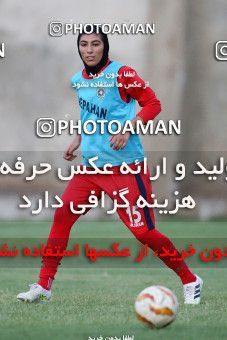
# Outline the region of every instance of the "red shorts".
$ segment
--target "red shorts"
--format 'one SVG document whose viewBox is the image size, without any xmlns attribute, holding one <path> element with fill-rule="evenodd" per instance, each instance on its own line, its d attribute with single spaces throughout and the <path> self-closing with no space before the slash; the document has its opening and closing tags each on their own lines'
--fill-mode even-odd
<svg viewBox="0 0 227 340">
<path fill-rule="evenodd" d="M 73 209 L 77 210 L 77 204 L 89 204 L 88 198 L 91 194 L 91 191 L 95 191 L 95 196 L 100 199 L 103 190 L 111 199 L 116 200 L 119 204 L 123 203 L 122 200 L 117 193 L 121 190 L 127 190 L 128 192 L 125 197 L 129 203 L 129 207 L 125 208 L 117 208 L 117 213 L 124 224 L 129 228 L 131 232 L 138 235 L 154 228 L 155 226 L 155 221 L 153 209 L 147 207 L 139 208 L 136 204 L 140 195 L 144 197 L 148 203 L 152 203 L 153 201 L 151 197 L 152 191 L 149 169 L 145 175 L 143 170 L 138 174 L 121 174 L 119 165 L 112 168 L 114 174 L 76 174 L 69 183 L 64 192 L 62 198 L 64 204 L 64 208 L 57 209 L 58 220 L 62 219 L 63 224 L 67 219 L 74 223 L 81 215 L 76 215 L 71 212 L 69 208 L 70 201 L 73 202 Z M 87 208 L 84 214 L 91 209 Z M 133 168 L 134 164 L 129 166 Z"/>
</svg>

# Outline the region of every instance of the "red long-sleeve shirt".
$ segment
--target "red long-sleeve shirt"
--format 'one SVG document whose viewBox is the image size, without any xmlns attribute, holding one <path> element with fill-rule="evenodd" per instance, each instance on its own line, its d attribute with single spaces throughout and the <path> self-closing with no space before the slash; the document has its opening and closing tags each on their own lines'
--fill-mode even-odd
<svg viewBox="0 0 227 340">
<path fill-rule="evenodd" d="M 132 98 L 136 100 L 142 108 L 137 114 L 137 116 L 141 117 L 144 123 L 146 123 L 150 120 L 153 120 L 161 111 L 161 105 L 154 92 L 150 87 L 146 85 L 145 81 L 139 77 L 135 70 L 128 66 L 122 66 L 118 72 L 117 80 L 120 85 L 118 88 L 121 97 L 123 101 L 128 102 Z M 91 78 L 87 73 L 85 69 L 84 69 L 82 74 L 84 78 L 89 79 Z M 109 59 L 107 63 L 99 72 L 100 73 L 108 66 L 111 61 Z M 139 86 L 129 86 L 136 83 L 141 85 Z M 132 75 L 126 76 L 128 72 Z"/>
</svg>

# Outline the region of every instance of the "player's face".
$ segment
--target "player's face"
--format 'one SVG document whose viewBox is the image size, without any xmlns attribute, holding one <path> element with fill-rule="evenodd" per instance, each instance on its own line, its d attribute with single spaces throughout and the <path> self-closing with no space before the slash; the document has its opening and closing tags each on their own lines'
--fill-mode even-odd
<svg viewBox="0 0 227 340">
<path fill-rule="evenodd" d="M 103 53 L 104 49 L 104 45 L 102 40 L 99 34 L 98 34 L 93 33 L 88 35 L 86 34 L 82 35 L 79 44 L 79 50 L 82 58 L 85 63 L 89 66 L 95 66 L 99 63 L 102 58 Z"/>
</svg>

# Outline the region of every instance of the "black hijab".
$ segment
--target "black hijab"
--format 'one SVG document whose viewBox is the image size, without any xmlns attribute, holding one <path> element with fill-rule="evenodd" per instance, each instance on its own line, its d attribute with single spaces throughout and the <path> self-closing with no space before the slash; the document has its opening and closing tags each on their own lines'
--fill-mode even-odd
<svg viewBox="0 0 227 340">
<path fill-rule="evenodd" d="M 97 74 L 106 64 L 108 60 L 109 46 L 109 44 L 107 34 L 103 33 L 103 32 L 100 26 L 98 28 L 95 24 L 93 25 L 89 25 L 91 26 L 91 30 L 88 31 L 90 32 L 89 34 L 95 33 L 96 34 L 100 34 L 102 40 L 104 45 L 104 48 L 102 57 L 100 61 L 97 65 L 93 66 L 88 66 L 83 60 L 80 53 L 79 46 L 80 40 L 82 35 L 87 34 L 83 29 L 81 33 L 79 33 L 77 40 L 77 42 L 78 52 L 84 64 L 86 71 L 89 76 L 90 73 L 95 74 Z"/>
</svg>

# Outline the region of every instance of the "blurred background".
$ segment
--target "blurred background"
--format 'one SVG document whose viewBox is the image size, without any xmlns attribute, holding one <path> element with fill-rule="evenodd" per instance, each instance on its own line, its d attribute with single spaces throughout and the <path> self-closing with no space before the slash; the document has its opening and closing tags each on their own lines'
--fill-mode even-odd
<svg viewBox="0 0 227 340">
<path fill-rule="evenodd" d="M 191 194 L 196 201 L 196 208 L 189 212 L 183 212 L 178 215 L 186 218 L 190 217 L 204 220 L 227 216 L 227 185 L 225 177 L 226 164 L 220 176 L 214 181 L 209 181 L 207 176 L 192 176 L 193 168 L 199 159 L 208 169 L 219 164 L 219 157 L 226 157 L 227 97 L 227 61 L 216 59 L 215 42 L 227 40 L 227 2 L 223 0 L 200 0 L 196 1 L 178 0 L 142 0 L 109 1 L 99 0 L 94 1 L 52 0 L 44 3 L 24 0 L 23 5 L 15 0 L 0 0 L 0 43 L 5 42 L 5 57 L 0 60 L 0 162 L 4 161 L 13 167 L 18 157 L 22 157 L 28 176 L 31 171 L 31 165 L 47 161 L 55 167 L 62 167 L 66 171 L 68 166 L 61 156 L 73 138 L 66 133 L 52 138 L 39 138 L 35 132 L 35 121 L 41 117 L 50 117 L 56 119 L 79 119 L 79 109 L 75 95 L 70 86 L 70 77 L 83 67 L 77 52 L 76 40 L 77 36 L 71 33 L 58 37 L 51 37 L 48 33 L 48 24 L 52 21 L 60 21 L 64 23 L 155 23 L 155 35 L 122 35 L 114 34 L 109 36 L 110 50 L 110 58 L 121 62 L 134 68 L 143 79 L 148 82 L 162 103 L 162 113 L 155 119 L 181 121 L 181 135 L 148 135 L 142 137 L 151 172 L 155 172 L 155 166 L 160 163 L 163 157 L 167 158 L 167 175 L 163 175 L 153 183 L 153 190 L 159 199 L 170 197 L 176 188 L 183 195 Z M 28 210 L 19 209 L 17 204 L 22 203 L 20 198 L 25 194 L 38 199 L 46 189 L 53 194 L 61 194 L 67 182 L 61 182 L 51 173 L 29 182 L 25 182 L 25 175 L 0 175 L 0 219 L 51 219 L 53 211 L 45 210 L 38 216 L 32 216 Z M 104 210 L 96 209 L 89 212 L 83 219 L 94 219 L 117 218 L 117 216 L 107 216 Z M 181 161 L 186 167 L 186 177 L 181 181 L 175 181 L 175 165 Z M 80 164 L 78 157 L 73 164 Z"/>
</svg>

